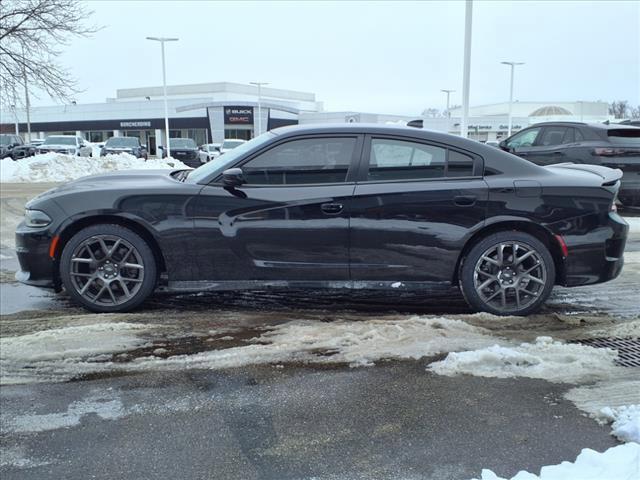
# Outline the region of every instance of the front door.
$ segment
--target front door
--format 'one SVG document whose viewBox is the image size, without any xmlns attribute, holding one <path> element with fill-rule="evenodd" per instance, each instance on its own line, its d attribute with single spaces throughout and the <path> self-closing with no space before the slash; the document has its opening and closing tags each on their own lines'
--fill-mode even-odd
<svg viewBox="0 0 640 480">
<path fill-rule="evenodd" d="M 383 136 L 372 136 L 366 141 L 363 157 L 363 167 L 356 187 L 352 209 L 350 241 L 351 249 L 351 276 L 352 280 L 397 282 L 410 281 L 446 283 L 453 278 L 457 260 L 465 242 L 473 230 L 484 223 L 488 189 L 482 177 L 482 160 L 471 153 L 436 144 Z"/>
<path fill-rule="evenodd" d="M 347 281 L 349 277 L 349 217 L 355 183 L 350 179 L 359 158 L 362 140 L 358 135 L 340 136 L 312 136 L 283 142 L 240 163 L 246 183 L 234 189 L 225 188 L 219 182 L 203 187 L 196 208 L 196 246 L 200 259 L 194 276 L 199 280 L 215 280 Z"/>
</svg>

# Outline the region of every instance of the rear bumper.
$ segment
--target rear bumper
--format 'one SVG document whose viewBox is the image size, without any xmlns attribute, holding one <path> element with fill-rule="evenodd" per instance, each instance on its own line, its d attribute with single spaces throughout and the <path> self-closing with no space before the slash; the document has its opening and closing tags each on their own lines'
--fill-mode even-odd
<svg viewBox="0 0 640 480">
<path fill-rule="evenodd" d="M 16 242 L 16 252 L 20 268 L 15 277 L 20 282 L 29 285 L 44 288 L 52 288 L 56 290 L 60 290 L 60 281 L 56 273 L 57 262 L 49 256 L 49 248 L 52 240 L 52 236 L 48 230 L 39 230 L 26 227 L 22 223 L 17 226 L 15 238 Z"/>
<path fill-rule="evenodd" d="M 623 256 L 629 228 L 628 224 L 616 213 L 608 213 L 605 221 L 599 226 L 579 235 L 566 234 L 562 235 L 567 244 L 569 255 L 564 260 L 564 279 L 559 283 L 569 287 L 602 283 L 614 279 L 621 273 L 624 262 Z"/>
</svg>

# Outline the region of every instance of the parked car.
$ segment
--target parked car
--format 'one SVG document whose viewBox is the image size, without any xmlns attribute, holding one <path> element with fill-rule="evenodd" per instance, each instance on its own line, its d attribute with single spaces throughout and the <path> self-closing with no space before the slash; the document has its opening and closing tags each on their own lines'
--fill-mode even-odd
<svg viewBox="0 0 640 480">
<path fill-rule="evenodd" d="M 247 140 L 237 139 L 225 139 L 219 149 L 221 155 L 230 151 L 247 142 L 245 141 Z"/>
<path fill-rule="evenodd" d="M 100 152 L 100 156 L 104 156 L 110 154 L 127 153 L 133 155 L 138 158 L 143 158 L 147 161 L 148 155 L 146 145 L 141 144 L 138 137 L 110 137 L 105 143 Z"/>
<path fill-rule="evenodd" d="M 199 147 L 198 155 L 201 163 L 203 164 L 208 162 L 221 155 L 220 154 L 221 143 L 213 143 L 211 144 L 204 144 Z"/>
<path fill-rule="evenodd" d="M 21 147 L 25 144 L 22 139 L 19 135 L 11 134 L 0 134 L 0 159 L 9 157 L 15 160 L 14 153 L 14 149 Z"/>
<path fill-rule="evenodd" d="M 200 166 L 201 164 L 198 154 L 198 150 L 196 142 L 189 138 L 173 138 L 169 140 L 169 144 L 172 157 L 180 161 L 193 168 Z M 167 158 L 167 149 L 160 147 L 162 150 L 162 158 Z"/>
<path fill-rule="evenodd" d="M 16 249 L 21 267 L 16 277 L 25 284 L 66 290 L 73 300 L 94 312 L 126 311 L 140 305 L 157 287 L 170 292 L 262 288 L 273 286 L 418 290 L 427 294 L 459 287 L 472 308 L 502 315 L 526 315 L 540 308 L 556 284 L 572 287 L 609 281 L 621 272 L 628 225 L 615 211 L 615 201 L 622 175 L 621 171 L 584 163 L 542 167 L 495 148 L 456 136 L 412 128 L 347 123 L 343 126 L 283 127 L 257 137 L 223 156 L 194 170 L 152 171 L 122 171 L 82 178 L 38 196 L 27 204 L 25 217 L 16 230 Z"/>
<path fill-rule="evenodd" d="M 92 148 L 83 138 L 72 135 L 53 135 L 46 138 L 42 144 L 37 149 L 37 153 L 40 154 L 52 152 L 76 156 L 81 156 L 88 157 L 92 156 Z"/>
<path fill-rule="evenodd" d="M 640 128 L 628 125 L 614 124 L 590 124 L 574 122 L 548 122 L 534 125 L 518 132 L 500 143 L 501 148 L 539 165 L 547 165 L 570 162 L 581 164 L 601 165 L 612 168 L 618 168 L 623 171 L 623 176 L 619 196 L 620 201 L 624 206 L 640 207 Z"/>
</svg>

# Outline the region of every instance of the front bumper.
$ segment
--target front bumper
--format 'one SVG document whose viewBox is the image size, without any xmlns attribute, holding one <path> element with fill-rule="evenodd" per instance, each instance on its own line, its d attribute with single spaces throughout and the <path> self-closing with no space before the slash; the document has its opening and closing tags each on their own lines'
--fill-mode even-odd
<svg viewBox="0 0 640 480">
<path fill-rule="evenodd" d="M 629 226 L 617 213 L 610 212 L 604 221 L 599 221 L 598 225 L 593 228 L 573 234 L 562 234 L 568 248 L 569 255 L 564 260 L 564 277 L 560 283 L 565 286 L 571 287 L 601 283 L 614 279 L 621 273 L 624 262 L 623 257 Z"/>
<path fill-rule="evenodd" d="M 52 240 L 52 236 L 48 229 L 35 229 L 24 226 L 24 223 L 20 223 L 17 228 L 15 236 L 16 244 L 16 252 L 20 268 L 15 277 L 20 282 L 29 285 L 44 288 L 54 288 L 56 291 L 60 289 L 60 280 L 57 274 L 57 261 L 49 256 L 49 250 Z"/>
</svg>

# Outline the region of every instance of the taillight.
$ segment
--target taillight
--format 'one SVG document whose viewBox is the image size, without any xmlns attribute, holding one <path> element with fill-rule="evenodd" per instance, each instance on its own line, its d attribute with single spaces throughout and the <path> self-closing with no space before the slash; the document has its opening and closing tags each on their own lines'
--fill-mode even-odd
<svg viewBox="0 0 640 480">
<path fill-rule="evenodd" d="M 626 154 L 626 150 L 625 149 L 617 148 L 603 148 L 597 147 L 593 149 L 593 154 L 597 156 L 603 156 L 608 157 L 624 155 Z"/>
</svg>

